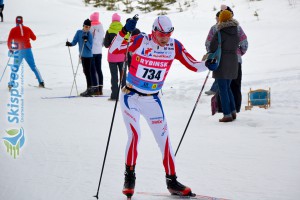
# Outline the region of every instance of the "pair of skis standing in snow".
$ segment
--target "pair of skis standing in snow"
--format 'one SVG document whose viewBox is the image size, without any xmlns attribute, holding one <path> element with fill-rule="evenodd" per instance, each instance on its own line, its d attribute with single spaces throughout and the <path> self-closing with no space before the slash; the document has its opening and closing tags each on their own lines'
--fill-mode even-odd
<svg viewBox="0 0 300 200">
<path fill-rule="evenodd" d="M 135 182 L 136 178 L 135 173 L 135 169 L 138 152 L 138 145 L 141 134 L 141 128 L 139 123 L 139 119 L 141 115 L 145 118 L 152 131 L 161 152 L 163 160 L 163 164 L 166 174 L 166 182 L 168 190 L 172 194 L 183 196 L 193 196 L 191 189 L 177 181 L 175 162 L 175 157 L 169 136 L 169 130 L 165 114 L 158 94 L 163 85 L 172 63 L 174 59 L 178 60 L 186 67 L 190 70 L 196 72 L 202 72 L 207 70 L 204 61 L 198 61 L 193 58 L 179 41 L 171 37 L 174 30 L 171 20 L 166 16 L 160 16 L 155 19 L 152 28 L 152 34 L 141 33 L 130 38 L 129 42 L 123 39 L 128 32 L 132 32 L 135 28 L 138 19 L 135 17 L 127 21 L 125 25 L 115 38 L 110 47 L 108 52 L 118 54 L 123 53 L 132 52 L 132 60 L 126 80 L 126 86 L 122 88 L 121 92 L 119 96 L 121 109 L 128 135 L 128 139 L 126 148 L 125 167 L 125 178 L 123 192 L 129 199 L 134 194 Z M 101 174 L 98 190 L 99 191 L 103 169 L 103 166 Z M 98 194 L 94 197 L 98 198 Z"/>
</svg>

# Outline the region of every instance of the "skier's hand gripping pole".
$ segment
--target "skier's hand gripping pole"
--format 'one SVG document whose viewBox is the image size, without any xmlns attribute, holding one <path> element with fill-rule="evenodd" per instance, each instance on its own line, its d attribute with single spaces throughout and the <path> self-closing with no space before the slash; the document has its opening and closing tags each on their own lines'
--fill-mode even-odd
<svg viewBox="0 0 300 200">
<path fill-rule="evenodd" d="M 131 33 L 136 29 L 136 25 L 139 18 L 138 19 L 138 15 L 137 13 L 134 17 L 127 20 L 125 26 L 123 28 L 123 32 L 126 33 L 128 32 Z"/>
</svg>

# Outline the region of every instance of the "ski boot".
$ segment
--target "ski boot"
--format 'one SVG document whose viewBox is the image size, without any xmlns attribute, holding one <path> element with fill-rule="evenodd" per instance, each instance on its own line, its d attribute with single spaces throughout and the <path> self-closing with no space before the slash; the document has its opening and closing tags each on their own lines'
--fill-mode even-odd
<svg viewBox="0 0 300 200">
<path fill-rule="evenodd" d="M 177 181 L 177 176 L 175 175 L 166 175 L 166 178 L 167 188 L 172 195 L 185 196 L 194 196 L 196 195 L 192 193 L 190 188 L 184 185 Z"/>
<path fill-rule="evenodd" d="M 128 197 L 126 198 L 129 198 L 130 199 L 134 193 L 135 183 L 135 178 L 136 180 L 135 173 L 135 166 L 127 166 L 126 164 L 126 169 L 124 175 L 125 175 L 125 179 L 123 188 L 122 193 Z"/>
<path fill-rule="evenodd" d="M 12 85 L 8 85 L 8 89 L 10 93 L 12 87 L 14 87 Z"/>
<path fill-rule="evenodd" d="M 45 86 L 44 82 L 40 82 L 39 84 L 39 88 L 45 88 Z"/>
</svg>

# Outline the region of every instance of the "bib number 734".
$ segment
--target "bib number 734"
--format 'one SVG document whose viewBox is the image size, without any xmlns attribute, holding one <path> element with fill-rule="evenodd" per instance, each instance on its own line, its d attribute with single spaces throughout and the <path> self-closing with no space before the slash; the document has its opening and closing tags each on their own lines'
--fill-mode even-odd
<svg viewBox="0 0 300 200">
<path fill-rule="evenodd" d="M 141 67 L 143 68 L 139 68 L 137 72 L 137 76 L 142 79 L 145 80 L 147 80 L 155 82 L 162 81 L 164 77 L 166 69 L 165 71 L 165 69 L 161 69 L 151 68 Z"/>
</svg>

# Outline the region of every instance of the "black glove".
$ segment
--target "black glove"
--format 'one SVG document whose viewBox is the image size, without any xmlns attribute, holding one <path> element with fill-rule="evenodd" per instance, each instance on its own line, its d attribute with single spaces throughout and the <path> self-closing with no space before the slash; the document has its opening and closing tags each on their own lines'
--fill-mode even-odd
<svg viewBox="0 0 300 200">
<path fill-rule="evenodd" d="M 81 37 L 83 38 L 82 39 L 86 42 L 88 41 L 88 37 L 89 36 L 85 35 Z"/>
<path fill-rule="evenodd" d="M 72 42 L 71 44 L 68 40 L 66 43 L 66 46 L 72 46 Z"/>
<path fill-rule="evenodd" d="M 13 55 L 14 53 L 14 51 L 13 50 L 9 50 L 9 55 Z"/>
<path fill-rule="evenodd" d="M 128 19 L 124 27 L 123 28 L 126 33 L 129 32 L 131 32 L 135 30 L 137 22 L 137 19 L 135 18 L 131 19 Z"/>
</svg>

